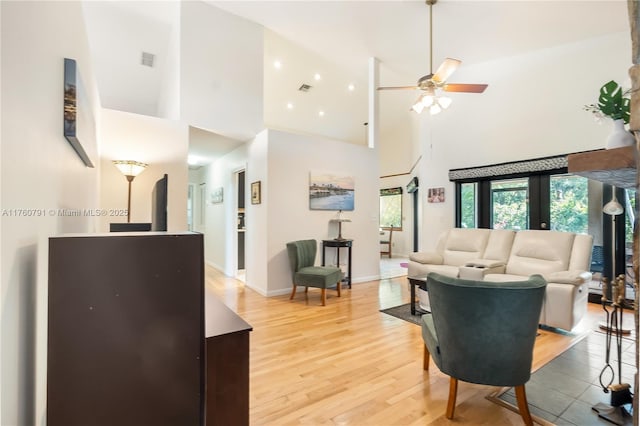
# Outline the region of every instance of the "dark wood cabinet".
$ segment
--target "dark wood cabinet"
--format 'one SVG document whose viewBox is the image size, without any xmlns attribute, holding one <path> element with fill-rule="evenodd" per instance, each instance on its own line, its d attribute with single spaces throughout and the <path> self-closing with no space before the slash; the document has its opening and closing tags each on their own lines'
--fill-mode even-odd
<svg viewBox="0 0 640 426">
<path fill-rule="evenodd" d="M 249 424 L 249 335 L 252 327 L 225 305 L 211 293 L 206 293 L 206 300 L 206 426 L 225 425 L 235 425 L 240 426 Z"/>
<path fill-rule="evenodd" d="M 99 425 L 204 425 L 205 381 L 204 268 L 202 235 L 193 233 L 151 233 L 147 232 L 65 236 L 49 239 L 47 412 L 48 426 Z"/>
</svg>

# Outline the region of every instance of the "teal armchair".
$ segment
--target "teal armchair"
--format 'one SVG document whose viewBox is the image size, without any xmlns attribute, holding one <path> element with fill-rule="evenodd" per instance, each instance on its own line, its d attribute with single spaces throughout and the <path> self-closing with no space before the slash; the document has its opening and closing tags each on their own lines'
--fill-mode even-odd
<svg viewBox="0 0 640 426">
<path fill-rule="evenodd" d="M 453 278 L 431 272 L 427 277 L 427 286 L 432 312 L 422 316 L 422 334 L 424 342 L 423 368 L 428 371 L 430 356 L 442 372 L 450 376 L 450 389 L 446 417 L 452 420 L 455 408 L 458 380 L 472 383 L 515 388 L 519 411 L 525 423 L 530 426 L 532 422 L 528 407 L 524 385 L 530 379 L 533 351 L 546 284 L 541 275 L 533 275 L 527 281 L 501 282 L 476 281 Z"/>
<path fill-rule="evenodd" d="M 315 239 L 290 242 L 286 244 L 292 275 L 293 289 L 290 297 L 290 301 L 295 297 L 297 286 L 305 286 L 305 294 L 309 287 L 320 288 L 321 292 L 322 305 L 325 306 L 326 302 L 326 288 L 336 286 L 338 297 L 341 295 L 341 281 L 343 277 L 341 269 L 336 267 L 318 266 L 314 266 L 317 249 L 317 243 Z"/>
</svg>

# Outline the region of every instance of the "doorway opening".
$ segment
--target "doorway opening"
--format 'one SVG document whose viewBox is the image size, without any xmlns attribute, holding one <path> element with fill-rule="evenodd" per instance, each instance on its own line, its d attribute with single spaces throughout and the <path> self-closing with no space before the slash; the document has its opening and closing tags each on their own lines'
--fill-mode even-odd
<svg viewBox="0 0 640 426">
<path fill-rule="evenodd" d="M 237 190 L 237 203 L 236 240 L 237 241 L 236 278 L 244 283 L 246 276 L 245 263 L 245 239 L 246 225 L 245 209 L 246 181 L 245 183 L 246 175 L 245 170 L 241 170 L 235 173 L 235 182 Z"/>
</svg>

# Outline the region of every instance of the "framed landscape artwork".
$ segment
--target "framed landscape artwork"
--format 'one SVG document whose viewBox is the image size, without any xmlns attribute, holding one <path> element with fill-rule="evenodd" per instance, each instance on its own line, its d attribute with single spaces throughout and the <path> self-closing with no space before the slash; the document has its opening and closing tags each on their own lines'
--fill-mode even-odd
<svg viewBox="0 0 640 426">
<path fill-rule="evenodd" d="M 64 97 L 63 120 L 63 128 L 64 136 L 71 145 L 87 167 L 94 167 L 94 166 L 86 150 L 86 146 L 94 146 L 96 139 L 95 125 L 88 100 L 77 67 L 76 61 L 65 57 L 64 62 Z"/>
<path fill-rule="evenodd" d="M 354 177 L 338 173 L 326 172 L 311 172 L 309 184 L 309 206 L 311 210 L 340 210 L 349 211 L 354 210 Z"/>
</svg>

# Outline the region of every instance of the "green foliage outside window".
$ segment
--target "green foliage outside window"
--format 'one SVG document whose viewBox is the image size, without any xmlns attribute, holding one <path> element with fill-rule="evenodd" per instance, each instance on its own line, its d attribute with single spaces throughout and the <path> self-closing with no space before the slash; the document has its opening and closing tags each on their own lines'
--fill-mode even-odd
<svg viewBox="0 0 640 426">
<path fill-rule="evenodd" d="M 477 224 L 476 213 L 477 209 L 476 198 L 476 193 L 477 183 L 465 183 L 461 185 L 461 228 L 476 228 Z"/>
<path fill-rule="evenodd" d="M 388 228 L 392 227 L 395 229 L 402 229 L 402 188 L 396 188 L 380 189 L 380 228 Z"/>
<path fill-rule="evenodd" d="M 512 229 L 517 230 L 528 229 L 529 225 L 528 190 L 528 183 L 527 179 L 520 179 L 504 181 L 492 182 L 491 188 L 492 202 L 492 229 Z"/>
<path fill-rule="evenodd" d="M 555 176 L 551 178 L 550 187 L 551 230 L 579 233 L 588 233 L 588 220 L 589 216 L 588 207 L 588 181 L 585 177 L 565 175 L 566 176 Z"/>
</svg>

